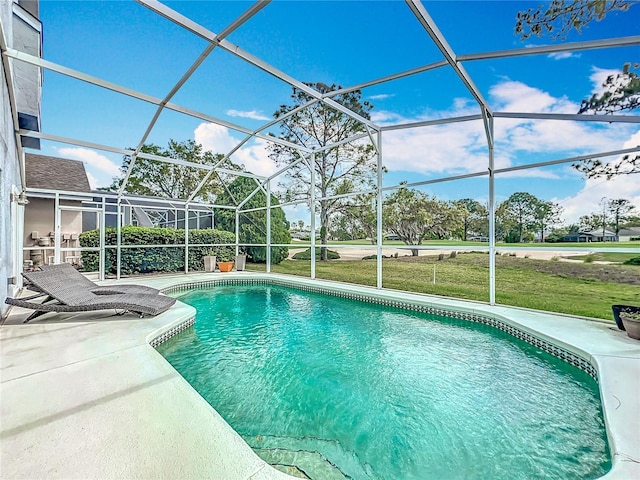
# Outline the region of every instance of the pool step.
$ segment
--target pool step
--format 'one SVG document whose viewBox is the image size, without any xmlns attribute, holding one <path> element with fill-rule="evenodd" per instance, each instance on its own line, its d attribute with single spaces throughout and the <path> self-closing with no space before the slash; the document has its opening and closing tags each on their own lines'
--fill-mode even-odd
<svg viewBox="0 0 640 480">
<path fill-rule="evenodd" d="M 339 441 L 332 439 L 326 439 L 310 436 L 301 437 L 269 435 L 242 435 L 245 440 L 263 460 L 277 468 L 299 478 L 314 480 L 340 480 L 356 478 L 378 479 L 370 465 L 362 462 L 353 451 L 344 448 Z"/>
<path fill-rule="evenodd" d="M 309 480 L 346 480 L 351 478 L 342 472 L 338 467 L 334 465 L 323 455 L 319 452 L 313 451 L 295 450 L 291 450 L 280 448 L 254 448 L 254 451 L 265 461 L 276 468 L 284 472 L 296 477 Z"/>
</svg>

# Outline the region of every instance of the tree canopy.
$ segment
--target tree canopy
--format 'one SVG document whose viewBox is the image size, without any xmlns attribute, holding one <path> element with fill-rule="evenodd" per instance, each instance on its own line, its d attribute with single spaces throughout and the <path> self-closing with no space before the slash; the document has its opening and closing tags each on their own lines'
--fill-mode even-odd
<svg viewBox="0 0 640 480">
<path fill-rule="evenodd" d="M 288 200 L 309 199 L 311 187 L 317 189 L 320 220 L 321 244 L 326 245 L 329 237 L 331 215 L 342 206 L 340 199 L 321 199 L 324 197 L 355 192 L 372 188 L 376 165 L 373 147 L 367 138 L 343 143 L 333 148 L 322 149 L 332 144 L 342 142 L 360 133 L 366 133 L 366 126 L 357 120 L 321 102 L 316 102 L 280 121 L 280 138 L 310 148 L 320 150 L 310 162 L 316 176 L 316 185 L 311 185 L 310 171 L 305 163 L 294 164 L 299 158 L 300 154 L 297 150 L 280 145 L 271 145 L 271 157 L 279 165 L 294 165 L 286 173 L 285 193 L 283 197 Z M 333 99 L 364 118 L 369 119 L 369 113 L 374 106 L 362 99 L 361 91 L 358 90 L 337 95 Z M 314 100 L 308 94 L 294 87 L 290 105 L 283 105 L 273 114 L 276 119 Z M 334 84 L 330 86 L 321 83 L 306 84 L 324 94 L 342 88 Z M 326 248 L 321 248 L 321 259 L 326 260 Z"/>
<path fill-rule="evenodd" d="M 469 198 L 464 198 L 466 199 L 457 200 L 452 203 L 459 207 L 461 212 L 463 221 L 462 225 L 462 229 L 458 234 L 461 240 L 467 240 L 470 233 L 481 236 L 488 236 L 489 222 L 488 211 L 486 207 L 476 200 Z"/>
<path fill-rule="evenodd" d="M 627 199 L 619 198 L 621 199 L 614 199 L 609 201 L 607 205 L 607 210 L 610 216 L 611 220 L 610 224 L 614 229 L 616 236 L 617 236 L 620 230 L 620 225 L 629 219 L 637 208 Z"/>
<path fill-rule="evenodd" d="M 580 34 L 583 28 L 594 20 L 600 21 L 609 13 L 613 11 L 626 11 L 637 1 L 633 0 L 552 0 L 552 1 L 527 10 L 518 12 L 516 18 L 515 33 L 525 40 L 533 36 L 548 36 L 554 40 L 565 40 L 570 32 L 575 29 Z"/>
<path fill-rule="evenodd" d="M 251 211 L 239 214 L 239 243 L 250 244 L 266 244 L 266 221 L 267 215 L 266 210 Z M 245 200 L 258 186 L 253 179 L 246 177 L 237 177 L 217 198 L 217 204 L 235 205 L 236 199 Z M 271 244 L 291 244 L 291 237 L 289 231 L 289 223 L 281 207 L 271 208 Z M 216 228 L 228 231 L 235 232 L 235 210 L 227 209 L 217 209 L 216 214 Z M 242 248 L 253 262 L 260 263 L 266 262 L 266 247 L 247 246 Z M 266 194 L 261 189 L 243 205 L 243 209 L 259 208 L 266 206 Z M 277 264 L 288 257 L 288 247 L 271 247 L 271 262 Z M 275 196 L 271 194 L 271 207 L 277 206 L 279 202 Z"/>
<path fill-rule="evenodd" d="M 453 203 L 448 203 L 427 195 L 417 190 L 402 187 L 386 197 L 383 206 L 383 224 L 386 231 L 396 235 L 407 245 L 422 245 L 423 240 L 427 238 L 435 238 L 442 239 L 447 237 L 463 223 L 463 210 Z M 418 249 L 412 249 L 412 255 L 418 256 Z"/>
<path fill-rule="evenodd" d="M 345 203 L 340 206 L 332 217 L 330 222 L 331 236 L 340 240 L 348 240 L 362 238 L 368 238 L 372 244 L 376 244 L 377 232 L 377 219 L 375 205 L 375 196 L 372 194 L 363 194 L 352 197 Z"/>
<path fill-rule="evenodd" d="M 554 40 L 565 40 L 570 32 L 574 30 L 580 33 L 590 22 L 603 20 L 611 12 L 625 12 L 638 3 L 638 0 L 553 0 L 537 7 L 518 12 L 516 17 L 515 32 L 523 41 L 533 36 L 547 36 Z M 606 114 L 637 109 L 640 105 L 640 78 L 637 72 L 639 65 L 637 61 L 625 63 L 619 73 L 608 76 L 602 85 L 604 91 L 582 101 L 578 113 Z M 604 163 L 597 159 L 589 159 L 572 166 L 583 173 L 589 178 L 605 177 L 609 179 L 618 175 L 640 173 L 640 155 L 624 155 L 618 160 L 608 163 Z"/>
<path fill-rule="evenodd" d="M 186 199 L 195 191 L 198 185 L 207 173 L 206 170 L 138 157 L 124 189 L 126 193 L 178 199 Z M 144 144 L 140 152 L 158 156 L 177 159 L 199 164 L 213 165 L 218 163 L 225 156 L 207 151 L 193 140 L 178 142 L 174 140 L 170 140 L 166 149 L 154 144 Z M 212 202 L 219 193 L 223 191 L 220 177 L 214 174 L 195 197 L 205 202 Z M 129 156 L 124 156 L 121 168 L 122 175 L 113 179 L 110 190 L 118 190 L 133 158 Z M 226 169 L 242 169 L 228 160 L 223 164 Z"/>
</svg>

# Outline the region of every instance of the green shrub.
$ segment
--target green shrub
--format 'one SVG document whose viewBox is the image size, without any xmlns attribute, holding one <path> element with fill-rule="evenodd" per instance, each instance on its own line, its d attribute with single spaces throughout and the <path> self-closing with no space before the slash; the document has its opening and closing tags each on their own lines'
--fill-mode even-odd
<svg viewBox="0 0 640 480">
<path fill-rule="evenodd" d="M 121 274 L 183 271 L 185 266 L 184 247 L 161 247 L 157 245 L 176 244 L 184 244 L 185 229 L 172 229 L 128 226 L 121 229 L 121 245 L 156 245 L 152 247 L 126 248 L 121 249 Z M 212 255 L 235 258 L 235 246 L 202 246 L 197 244 L 210 244 L 235 243 L 235 237 L 232 233 L 213 229 L 189 230 L 189 271 L 204 270 L 204 256 Z M 79 238 L 81 247 L 99 247 L 100 237 L 99 229 L 81 233 Z M 84 271 L 97 271 L 99 267 L 99 252 L 92 252 L 82 251 L 82 258 Z M 105 272 L 115 274 L 117 267 L 117 252 L 115 248 L 110 248 L 105 250 Z M 105 246 L 117 245 L 117 232 L 115 228 L 105 228 Z"/>
<path fill-rule="evenodd" d="M 311 260 L 311 249 L 309 248 L 301 252 L 296 253 L 292 258 L 296 260 Z M 336 251 L 328 250 L 327 253 L 327 258 L 330 260 L 340 259 L 340 255 Z M 319 260 L 321 256 L 321 248 L 316 246 L 316 259 Z"/>
<path fill-rule="evenodd" d="M 622 263 L 625 265 L 636 265 L 640 266 L 640 256 L 636 257 L 634 257 L 629 259 Z"/>
<path fill-rule="evenodd" d="M 369 255 L 362 257 L 362 260 L 377 260 L 377 254 L 371 254 L 373 255 Z M 383 255 L 381 256 L 383 259 L 398 258 L 398 256 L 396 252 L 394 255 L 390 255 L 390 256 Z"/>
<path fill-rule="evenodd" d="M 594 254 L 589 254 L 584 256 L 583 261 L 585 263 L 592 263 L 595 261 L 596 257 Z"/>
<path fill-rule="evenodd" d="M 265 210 L 248 212 L 242 212 L 239 216 L 238 235 L 241 246 L 248 256 L 248 261 L 256 263 L 265 263 L 267 256 L 267 247 L 246 246 L 242 247 L 242 244 L 266 244 L 266 221 L 267 215 Z M 272 194 L 271 199 L 271 244 L 291 244 L 291 238 L 289 230 L 289 223 L 282 208 L 278 207 L 278 198 Z M 226 189 L 217 196 L 216 203 L 223 205 L 234 205 L 237 199 L 248 198 L 256 188 L 255 180 L 247 177 L 237 177 Z M 235 232 L 236 227 L 235 223 L 236 219 L 235 211 L 230 209 L 218 209 L 216 213 L 216 224 L 217 228 L 231 232 Z M 261 190 L 248 199 L 244 205 L 244 209 L 260 208 L 266 206 L 266 194 Z M 271 264 L 278 264 L 288 257 L 288 247 L 271 247 Z"/>
</svg>

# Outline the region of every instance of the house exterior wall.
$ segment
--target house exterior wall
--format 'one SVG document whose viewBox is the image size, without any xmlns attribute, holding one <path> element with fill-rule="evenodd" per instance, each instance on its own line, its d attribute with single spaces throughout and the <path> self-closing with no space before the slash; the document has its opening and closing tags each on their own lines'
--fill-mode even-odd
<svg viewBox="0 0 640 480">
<path fill-rule="evenodd" d="M 13 245 L 14 227 L 16 223 L 16 215 L 20 214 L 20 207 L 13 201 L 13 194 L 20 193 L 22 183 L 20 171 L 20 162 L 14 134 L 14 127 L 9 96 L 7 73 L 2 62 L 0 78 L 0 298 L 2 302 L 0 306 L 0 312 L 4 313 L 7 307 L 4 303 L 4 299 L 9 295 L 13 295 L 16 289 L 15 284 L 8 284 L 15 273 L 15 246 Z M 4 29 L 3 34 L 6 44 L 11 46 L 12 30 L 12 2 L 0 2 L 0 17 Z"/>
<path fill-rule="evenodd" d="M 627 242 L 640 239 L 640 233 L 633 235 L 619 235 L 618 241 L 623 242 Z"/>
<path fill-rule="evenodd" d="M 18 62 L 11 62 L 11 71 L 5 69 L 5 62 L 1 62 L 0 73 L 0 312 L 3 316 L 9 307 L 4 302 L 5 298 L 16 294 L 21 285 L 22 257 L 21 249 L 23 233 L 24 207 L 18 196 L 23 193 L 22 160 L 19 147 L 16 142 L 14 123 L 9 86 L 11 84 L 14 95 L 16 110 L 36 117 L 39 125 L 41 97 L 41 76 L 36 67 L 22 68 Z M 41 56 L 41 26 L 37 17 L 38 11 L 38 0 L 30 0 L 19 5 L 17 1 L 0 1 L 0 14 L 3 42 L 7 47 L 25 51 Z"/>
</svg>

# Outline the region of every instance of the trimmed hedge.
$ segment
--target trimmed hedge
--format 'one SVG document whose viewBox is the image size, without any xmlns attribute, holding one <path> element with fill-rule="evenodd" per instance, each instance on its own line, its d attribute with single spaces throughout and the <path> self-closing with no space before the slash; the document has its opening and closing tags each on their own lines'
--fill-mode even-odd
<svg viewBox="0 0 640 480">
<path fill-rule="evenodd" d="M 121 274 L 183 271 L 185 263 L 183 247 L 146 247 L 142 248 L 122 248 L 121 253 Z M 196 245 L 203 244 L 235 243 L 235 235 L 229 232 L 211 229 L 189 230 L 189 271 L 204 270 L 204 256 L 215 255 L 218 260 L 235 259 L 235 247 L 229 246 L 219 246 L 209 247 Z M 174 229 L 128 226 L 121 229 L 121 245 L 151 245 L 184 244 L 185 229 Z M 82 251 L 82 258 L 84 271 L 97 271 L 99 267 L 99 252 L 92 252 Z M 82 233 L 79 237 L 81 247 L 99 247 L 100 237 L 99 229 Z M 115 274 L 117 267 L 117 249 L 107 249 L 105 253 L 105 272 Z M 105 228 L 105 245 L 112 246 L 117 245 L 117 235 L 116 228 Z"/>
<path fill-rule="evenodd" d="M 640 266 L 640 256 L 636 257 L 633 257 L 627 260 L 622 264 L 626 265 L 636 265 Z"/>
<path fill-rule="evenodd" d="M 311 260 L 311 249 L 307 248 L 306 250 L 297 253 L 292 256 L 293 259 L 298 260 Z M 338 252 L 331 250 L 327 250 L 327 256 L 328 260 L 334 260 L 340 258 Z M 321 247 L 316 247 L 316 260 L 319 260 L 321 257 Z"/>
</svg>

